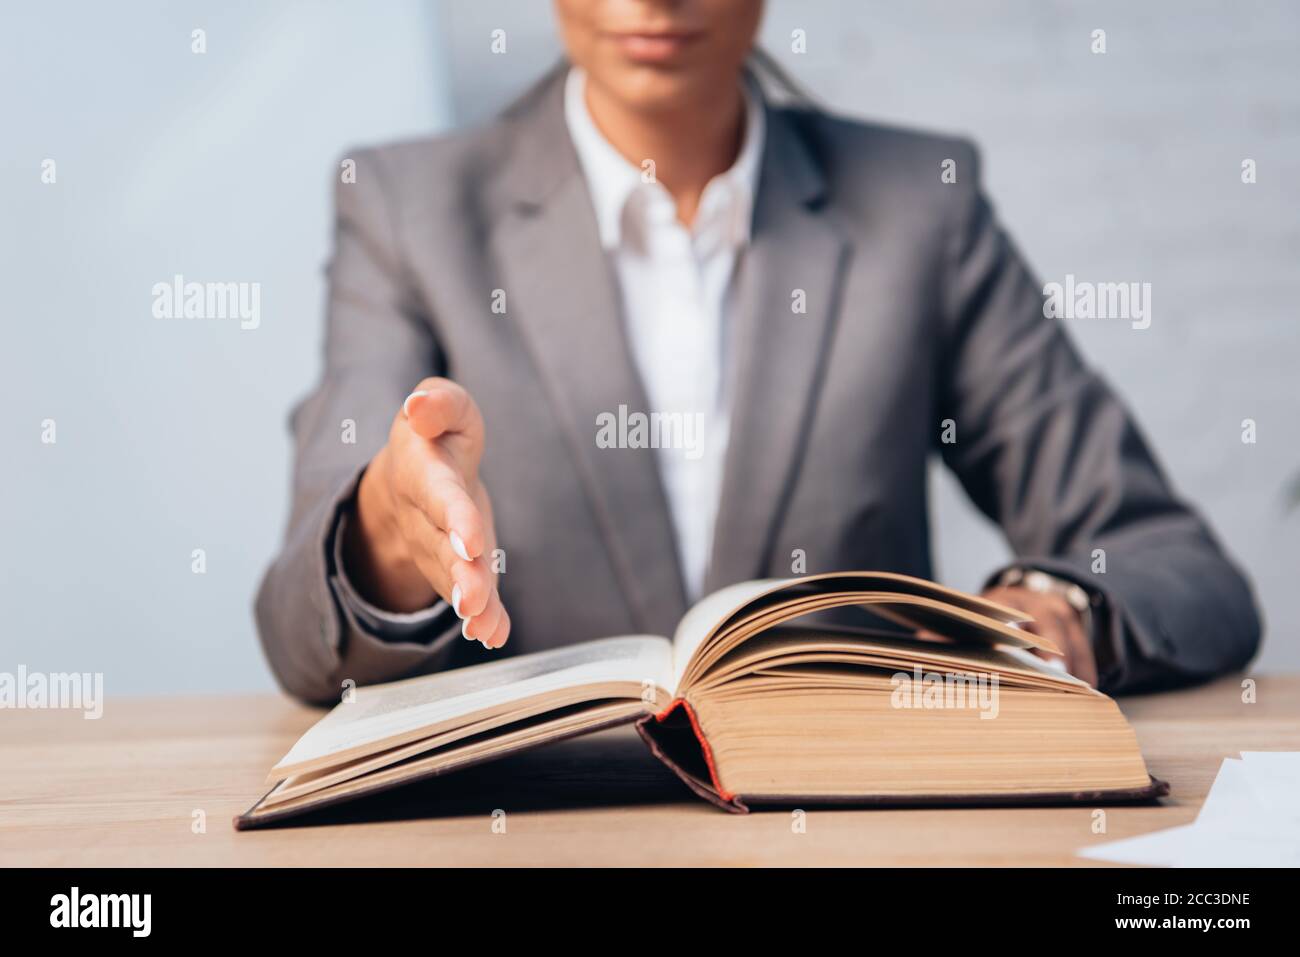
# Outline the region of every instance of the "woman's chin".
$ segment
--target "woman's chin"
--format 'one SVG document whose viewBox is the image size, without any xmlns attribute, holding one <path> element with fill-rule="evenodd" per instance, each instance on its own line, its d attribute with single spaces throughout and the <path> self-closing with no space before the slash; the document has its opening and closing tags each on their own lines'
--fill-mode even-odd
<svg viewBox="0 0 1300 957">
<path fill-rule="evenodd" d="M 697 100 L 702 93 L 717 88 L 717 80 L 711 76 L 702 76 L 700 71 L 657 65 L 634 64 L 621 68 L 602 81 L 604 88 L 626 107 L 645 113 L 670 111 Z"/>
</svg>

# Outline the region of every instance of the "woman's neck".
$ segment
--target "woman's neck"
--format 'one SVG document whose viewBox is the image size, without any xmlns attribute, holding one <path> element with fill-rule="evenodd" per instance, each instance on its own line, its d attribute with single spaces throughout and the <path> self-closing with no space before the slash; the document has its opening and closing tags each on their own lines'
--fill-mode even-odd
<svg viewBox="0 0 1300 957">
<path fill-rule="evenodd" d="M 666 188 L 676 204 L 678 221 L 688 226 L 693 222 L 703 190 L 712 178 L 730 168 L 738 154 L 744 133 L 745 117 L 744 99 L 739 82 L 712 98 L 684 104 L 671 110 L 649 113 L 631 108 L 612 97 L 589 79 L 586 85 L 586 105 L 595 125 L 619 153 L 641 169 L 646 160 L 653 161 L 655 178 Z"/>
</svg>

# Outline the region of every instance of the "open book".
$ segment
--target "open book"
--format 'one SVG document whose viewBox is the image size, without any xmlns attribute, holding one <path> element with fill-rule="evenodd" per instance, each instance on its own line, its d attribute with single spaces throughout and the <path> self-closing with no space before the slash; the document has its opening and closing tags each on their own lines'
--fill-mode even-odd
<svg viewBox="0 0 1300 957">
<path fill-rule="evenodd" d="M 746 811 L 750 805 L 1055 803 L 1144 800 L 1168 793 L 1147 771 L 1134 733 L 1112 699 L 1044 663 L 1028 649 L 1058 650 L 1049 641 L 1016 626 L 1029 620 L 1017 611 L 919 579 L 888 573 L 849 572 L 731 585 L 701 600 L 685 615 L 672 639 L 655 636 L 614 637 L 356 690 L 307 732 L 270 772 L 271 790 L 234 822 L 238 828 L 251 828 L 568 737 L 632 721 L 652 751 L 698 795 L 732 811 Z M 902 630 L 853 630 L 797 624 L 796 618 L 849 605 L 863 606 Z"/>
</svg>

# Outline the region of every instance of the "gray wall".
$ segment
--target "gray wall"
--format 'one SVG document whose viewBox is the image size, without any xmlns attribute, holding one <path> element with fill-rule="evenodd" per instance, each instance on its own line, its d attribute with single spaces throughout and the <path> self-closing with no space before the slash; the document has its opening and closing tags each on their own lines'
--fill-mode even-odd
<svg viewBox="0 0 1300 957">
<path fill-rule="evenodd" d="M 0 288 L 4 288 L 0 508 L 0 669 L 104 671 L 108 693 L 271 688 L 251 627 L 250 597 L 284 523 L 288 469 L 285 413 L 317 373 L 332 164 L 347 144 L 387 139 L 488 116 L 557 54 L 549 6 L 536 0 L 374 4 L 241 2 L 190 8 L 157 1 L 116 6 L 87 2 L 6 5 L 0 15 Z M 1300 16 L 1293 3 L 1151 3 L 943 2 L 854 2 L 771 3 L 764 42 L 827 105 L 847 113 L 968 134 L 982 144 L 987 186 L 1012 233 L 1042 276 L 1153 283 L 1154 321 L 1144 332 L 1120 323 L 1074 322 L 1077 341 L 1131 402 L 1180 490 L 1201 505 L 1255 580 L 1269 621 L 1263 668 L 1300 668 L 1300 512 L 1285 511 L 1284 486 L 1300 468 L 1297 303 L 1300 299 L 1300 60 L 1294 51 Z M 262 282 L 261 327 L 151 318 L 150 286 L 179 272 L 192 279 Z M 936 473 L 936 550 L 945 581 L 969 588 L 1006 555 L 1001 541 L 942 473 Z M 1238 170 L 1243 157 L 1258 160 L 1259 183 L 1242 186 Z M 208 54 L 188 52 L 193 27 L 208 29 Z M 491 29 L 507 30 L 508 54 L 489 53 Z M 40 161 L 57 160 L 58 184 L 40 184 Z M 1258 420 L 1258 443 L 1241 444 L 1240 421 Z M 808 53 L 790 54 L 790 30 L 806 30 Z M 1090 54 L 1089 33 L 1106 29 L 1108 53 Z M 192 549 L 207 550 L 207 574 L 191 573 Z M 41 422 L 56 419 L 57 444 L 41 444 Z"/>
<path fill-rule="evenodd" d="M 329 249 L 333 164 L 349 144 L 417 134 L 444 125 L 450 114 L 432 12 L 423 2 L 223 2 L 218 4 L 47 2 L 0 5 L 0 293 L 3 303 L 0 505 L 0 670 L 103 671 L 105 693 L 272 688 L 252 624 L 251 595 L 283 529 L 288 481 L 287 409 L 317 375 L 321 326 L 321 267 Z M 261 282 L 261 326 L 247 331 L 228 320 L 154 319 L 150 288 L 178 273 L 191 280 Z M 191 30 L 207 32 L 207 53 L 191 53 Z M 56 183 L 41 183 L 41 162 L 56 160 Z M 56 444 L 41 444 L 42 421 L 55 420 Z M 206 550 L 206 574 L 190 571 L 194 549 Z"/>
</svg>

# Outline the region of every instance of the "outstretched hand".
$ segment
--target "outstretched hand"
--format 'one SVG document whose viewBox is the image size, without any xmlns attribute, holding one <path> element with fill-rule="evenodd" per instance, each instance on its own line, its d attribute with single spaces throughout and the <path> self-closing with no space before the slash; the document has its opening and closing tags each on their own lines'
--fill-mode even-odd
<svg viewBox="0 0 1300 957">
<path fill-rule="evenodd" d="M 491 559 L 496 543 L 490 498 L 477 476 L 484 445 L 484 422 L 478 406 L 464 388 L 444 377 L 423 380 L 396 413 L 386 445 L 371 462 L 361 480 L 357 494 L 356 521 L 349 524 L 344 549 L 350 578 L 367 599 L 389 611 L 410 612 L 429 606 L 437 595 L 449 603 L 462 620 L 462 635 L 489 648 L 501 648 L 509 638 L 510 620 L 500 600 Z"/>
</svg>

